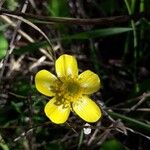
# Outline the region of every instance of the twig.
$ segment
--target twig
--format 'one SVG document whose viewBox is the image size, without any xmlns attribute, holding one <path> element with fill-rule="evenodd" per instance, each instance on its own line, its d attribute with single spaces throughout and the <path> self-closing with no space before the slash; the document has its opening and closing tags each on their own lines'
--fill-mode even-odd
<svg viewBox="0 0 150 150">
<path fill-rule="evenodd" d="M 15 40 L 19 41 L 21 37 L 20 35 L 17 37 L 16 37 L 18 29 L 20 28 L 21 23 L 20 19 L 17 23 L 17 25 L 14 31 L 11 41 L 9 46 L 9 50 L 7 50 L 7 52 L 3 62 L 3 66 L 0 73 L 0 84 L 4 73 L 5 68 L 10 54 L 12 53 L 14 48 L 15 48 L 14 41 L 15 43 Z M 24 4 L 21 12 L 24 13 L 26 11 L 27 7 L 27 3 L 25 3 L 25 6 Z"/>
<path fill-rule="evenodd" d="M 32 64 L 29 68 L 30 71 L 34 68 L 40 65 L 42 65 L 40 64 L 46 60 L 46 56 L 42 56 L 42 57 L 38 59 L 35 63 Z"/>
<path fill-rule="evenodd" d="M 53 60 L 54 62 L 56 58 L 55 56 L 55 52 L 54 54 L 53 48 L 51 42 L 45 33 L 39 28 L 34 24 L 26 19 L 25 19 L 22 17 L 16 15 L 8 14 L 4 14 L 6 15 L 13 18 L 17 19 L 27 24 L 36 30 L 43 35 L 43 36 L 47 41 L 49 44 L 50 48 L 49 52 Z"/>
<path fill-rule="evenodd" d="M 144 95 L 145 98 L 149 97 L 150 97 L 150 91 L 149 91 L 137 97 L 127 100 L 125 104 L 125 102 L 122 102 L 118 104 L 112 106 L 111 108 L 115 108 L 120 107 L 124 105 L 126 105 L 126 103 L 127 103 L 139 100 L 143 98 L 143 95 Z M 147 97 L 145 97 L 145 96 L 146 96 Z"/>
<path fill-rule="evenodd" d="M 140 135 L 148 139 L 149 140 L 150 140 L 150 136 L 148 136 L 144 134 L 143 134 L 140 132 L 134 130 L 128 127 L 126 127 L 127 130 L 135 134 L 136 134 Z"/>
<path fill-rule="evenodd" d="M 28 136 L 26 135 L 31 134 L 29 133 L 33 131 L 33 129 L 29 129 L 28 131 L 21 133 L 22 134 L 13 140 L 15 142 L 16 142 L 22 138 L 23 137 Z"/>
<path fill-rule="evenodd" d="M 20 95 L 10 92 L 9 93 L 9 94 L 18 98 L 24 99 L 28 99 L 26 98 L 28 97 Z"/>
<path fill-rule="evenodd" d="M 109 109 L 113 110 L 117 110 L 121 111 L 130 112 L 131 110 L 132 109 L 130 108 L 116 108 L 110 107 L 106 107 L 105 110 L 109 110 Z M 148 112 L 150 112 L 150 108 L 140 108 L 136 109 L 136 110 L 137 111 Z M 135 111 L 135 110 L 133 110 L 132 111 Z"/>
<path fill-rule="evenodd" d="M 1 11 L 0 9 L 0 15 L 7 15 L 9 14 L 22 17 L 27 19 L 31 19 L 37 21 L 43 21 L 43 22 L 52 24 L 53 23 L 69 24 L 84 25 L 103 25 L 109 25 L 121 23 L 127 22 L 133 19 L 134 20 L 138 20 L 144 17 L 145 18 L 150 18 L 150 13 L 139 13 L 132 15 L 123 15 L 110 17 L 100 18 L 96 18 L 92 19 L 92 18 L 85 19 L 73 18 L 57 17 L 41 16 L 39 16 L 27 13 L 23 13 L 10 11 L 2 9 Z"/>
<path fill-rule="evenodd" d="M 129 112 L 132 111 L 133 111 L 145 101 L 147 97 L 150 97 L 150 92 L 148 93 L 143 93 L 143 95 L 141 97 L 140 101 L 135 105 L 131 107 Z"/>
<path fill-rule="evenodd" d="M 98 128 L 97 128 L 92 135 L 87 144 L 88 146 L 91 145 L 91 144 L 95 138 L 99 130 Z M 100 126 L 101 122 L 100 123 L 99 121 L 97 125 Z"/>
<path fill-rule="evenodd" d="M 2 15 L 0 15 L 0 18 L 4 20 L 3 21 L 7 23 L 11 26 L 15 28 L 16 28 L 17 25 L 15 25 L 17 24 L 12 21 L 11 20 L 8 16 Z M 19 34 L 30 42 L 33 43 L 34 41 L 32 38 L 23 31 L 20 29 L 17 30 L 17 31 Z"/>
<path fill-rule="evenodd" d="M 29 129 L 22 133 L 17 137 L 13 140 L 15 142 L 19 140 L 23 137 L 24 137 L 35 129 L 39 127 L 44 126 L 50 124 L 49 120 L 48 122 L 42 123 L 44 124 L 39 124 L 35 126 L 30 127 Z M 16 126 L 15 126 L 12 128 L 16 128 Z M 21 126 L 19 127 L 24 127 L 22 126 Z M 2 129 L 4 129 L 3 126 Z M 1 127 L 0 126 L 0 128 L 1 128 Z"/>
<path fill-rule="evenodd" d="M 17 32 L 23 37 L 30 42 L 33 43 L 36 41 L 30 36 L 26 33 L 20 29 L 19 28 Z M 16 28 L 17 25 L 12 21 L 11 20 L 8 16 L 2 15 L 0 15 L 1 20 L 2 19 L 11 26 L 15 28 Z M 47 56 L 48 59 L 49 57 L 49 60 L 52 60 L 50 55 L 45 49 L 41 48 L 39 48 L 40 52 Z M 55 52 L 55 48 L 54 46 L 54 50 Z"/>
<path fill-rule="evenodd" d="M 33 145 L 34 141 L 34 138 L 33 133 L 34 133 L 32 128 L 33 124 L 33 109 L 31 99 L 32 101 L 31 97 L 30 92 L 28 97 L 27 101 L 28 99 L 29 111 L 29 125 L 31 129 L 28 131 L 30 131 L 30 135 L 29 133 L 27 137 L 30 149 L 30 150 L 34 150 L 34 143 Z M 31 81 L 32 83 L 32 78 Z"/>
<path fill-rule="evenodd" d="M 0 10 L 3 4 L 4 4 L 5 0 L 1 0 L 0 3 Z"/>
</svg>

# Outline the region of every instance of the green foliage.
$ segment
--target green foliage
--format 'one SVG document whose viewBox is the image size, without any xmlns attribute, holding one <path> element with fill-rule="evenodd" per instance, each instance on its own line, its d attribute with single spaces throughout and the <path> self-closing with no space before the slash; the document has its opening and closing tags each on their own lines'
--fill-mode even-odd
<svg viewBox="0 0 150 150">
<path fill-rule="evenodd" d="M 145 92 L 148 92 L 150 89 L 150 79 L 146 79 L 144 80 L 140 83 L 138 83 L 138 84 L 134 86 L 129 95 L 131 97 L 139 96 L 140 95 Z"/>
<path fill-rule="evenodd" d="M 139 121 L 136 119 L 128 117 L 124 115 L 113 112 L 108 112 L 111 116 L 115 118 L 119 118 L 125 121 L 128 126 L 134 129 L 139 131 L 140 132 L 145 133 L 145 134 L 150 132 L 150 125 L 143 122 Z"/>
<path fill-rule="evenodd" d="M 47 146 L 47 150 L 64 150 L 63 145 L 59 143 L 51 143 L 53 144 L 48 144 Z"/>
<path fill-rule="evenodd" d="M 20 55 L 24 53 L 36 53 L 37 52 L 39 48 L 46 48 L 48 45 L 49 44 L 45 41 L 41 42 L 39 42 L 31 43 L 25 46 L 18 48 L 14 49 L 14 53 L 18 55 Z"/>
<path fill-rule="evenodd" d="M 61 38 L 62 40 L 66 40 L 67 38 L 67 40 L 78 39 L 78 40 L 82 39 L 86 40 L 90 38 L 93 39 L 91 38 L 105 37 L 114 35 L 123 33 L 127 32 L 132 31 L 132 28 L 122 28 L 116 27 L 118 28 L 112 28 L 100 29 L 88 31 L 80 33 L 79 33 L 72 35 L 67 36 L 67 35 Z"/>
<path fill-rule="evenodd" d="M 34 93 L 35 91 L 35 86 L 33 85 L 31 86 L 28 81 L 27 83 L 26 80 L 24 78 L 20 78 L 18 77 L 18 81 L 17 79 L 16 83 L 13 84 L 13 88 L 12 91 L 17 94 L 24 96 L 26 96 L 30 93 Z M 20 82 L 19 80 L 20 79 Z"/>
<path fill-rule="evenodd" d="M 121 6 L 118 4 L 120 3 L 115 0 L 110 0 L 108 1 L 103 1 L 100 6 L 99 4 L 98 6 L 98 1 L 97 4 L 97 8 L 99 6 L 99 9 L 102 9 L 100 10 L 107 12 L 105 13 L 111 14 L 115 11 L 119 11 L 120 9 L 123 10 L 123 9 L 123 5 Z M 122 7 L 121 9 L 120 7 L 121 7 Z"/>
<path fill-rule="evenodd" d="M 58 0 L 50 0 L 49 3 L 48 9 L 51 13 L 52 16 L 57 17 L 68 17 L 69 15 L 69 13 L 68 4 L 66 0 L 60 0 L 62 1 Z"/>
<path fill-rule="evenodd" d="M 0 31 L 3 31 L 10 25 L 6 24 L 2 24 L 0 21 Z"/>
<path fill-rule="evenodd" d="M 18 4 L 18 1 L 16 0 L 6 0 L 5 4 L 6 2 L 6 6 L 9 10 L 13 11 L 17 8 Z"/>
<path fill-rule="evenodd" d="M 0 33 L 0 59 L 4 58 L 4 57 L 6 54 L 8 48 L 8 44 L 7 40 L 1 32 Z"/>
<path fill-rule="evenodd" d="M 9 150 L 8 146 L 6 144 L 0 143 L 0 146 L 2 150 Z"/>
<path fill-rule="evenodd" d="M 41 18 L 43 16 L 54 17 L 61 19 L 72 17 L 77 20 L 82 18 L 87 19 L 111 17 L 130 14 L 136 15 L 139 13 L 147 14 L 150 9 L 149 0 L 127 0 L 121 1 L 111 0 L 107 1 L 93 0 L 82 1 L 72 0 L 67 1 L 65 0 L 41 0 L 37 1 L 28 1 L 27 9 L 24 13 L 32 14 L 32 19 L 24 18 L 27 20 L 22 22 L 16 35 L 21 35 L 20 39 L 14 39 L 13 43 L 15 46 L 5 65 L 0 62 L 0 75 L 3 68 L 5 73 L 1 76 L 0 89 L 0 149 L 4 150 L 34 149 L 32 146 L 36 149 L 48 150 L 81 149 L 86 149 L 88 144 L 88 149 L 113 150 L 117 150 L 134 149 L 138 149 L 142 146 L 143 149 L 149 149 L 149 135 L 150 131 L 149 118 L 150 97 L 148 96 L 143 100 L 143 95 L 150 92 L 149 66 L 150 54 L 150 22 L 147 17 L 139 18 L 124 23 L 120 22 L 113 24 L 113 19 L 111 24 L 101 26 L 93 24 L 89 24 L 83 25 L 79 24 L 57 23 L 52 22 L 47 25 L 47 20 L 40 21 L 34 18 L 34 14 Z M 54 73 L 54 62 L 49 58 L 48 49 L 48 44 L 39 30 L 44 32 L 52 43 L 56 58 L 62 54 L 67 53 L 75 55 L 79 61 L 79 73 L 83 70 L 90 69 L 100 75 L 102 87 L 99 92 L 91 96 L 98 104 L 102 104 L 102 109 L 104 113 L 101 122 L 90 124 L 92 132 L 88 135 L 85 135 L 83 129 L 85 125 L 78 117 L 71 114 L 67 123 L 63 125 L 55 125 L 45 116 L 44 111 L 45 104 L 52 98 L 48 98 L 37 92 L 34 82 L 35 73 L 44 68 Z M 18 25 L 18 20 L 9 16 L 8 20 L 0 18 L 2 20 L 0 24 L 0 59 L 5 58 L 7 50 L 9 50 L 9 44 L 12 39 L 15 29 L 9 22 L 11 20 L 14 24 Z M 20 12 L 25 4 L 24 1 L 12 0 L 5 0 L 1 8 L 11 11 Z M 120 130 L 125 129 L 129 129 L 127 135 L 118 131 L 118 127 L 115 126 L 119 118 L 121 125 Z M 134 111 L 130 109 L 137 105 L 142 99 L 143 101 Z M 35 42 L 31 43 L 29 38 L 32 38 Z M 41 47 L 45 51 L 38 52 Z M 32 28 L 34 23 L 38 28 Z M 44 56 L 45 60 L 40 59 Z M 28 37 L 23 34 L 24 31 Z"/>
<path fill-rule="evenodd" d="M 69 10 L 69 6 L 67 1 L 65 0 L 60 0 L 62 1 L 58 0 L 51 0 L 48 2 L 48 6 L 47 8 L 50 13 L 50 16 L 55 17 L 69 17 L 70 15 Z M 58 29 L 59 32 L 62 33 L 66 33 L 68 32 L 68 28 L 66 28 L 66 26 L 62 24 L 55 25 L 55 28 Z"/>
<path fill-rule="evenodd" d="M 101 150 L 125 150 L 124 146 L 118 141 L 115 139 L 111 139 L 103 143 L 100 149 Z"/>
</svg>

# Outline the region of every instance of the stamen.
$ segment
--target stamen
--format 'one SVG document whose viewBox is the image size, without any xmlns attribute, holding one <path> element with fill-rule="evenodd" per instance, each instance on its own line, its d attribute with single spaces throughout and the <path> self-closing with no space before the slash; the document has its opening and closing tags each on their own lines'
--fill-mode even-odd
<svg viewBox="0 0 150 150">
<path fill-rule="evenodd" d="M 63 78 L 63 81 L 61 78 L 61 82 L 59 81 L 57 82 L 55 87 L 53 88 L 53 92 L 57 95 L 55 95 L 58 102 L 57 101 L 56 105 L 60 105 L 64 103 L 69 103 L 74 101 L 75 100 L 81 95 L 82 91 L 80 86 L 76 78 L 73 78 L 69 77 L 67 78 Z M 65 105 L 64 107 L 66 107 Z"/>
</svg>

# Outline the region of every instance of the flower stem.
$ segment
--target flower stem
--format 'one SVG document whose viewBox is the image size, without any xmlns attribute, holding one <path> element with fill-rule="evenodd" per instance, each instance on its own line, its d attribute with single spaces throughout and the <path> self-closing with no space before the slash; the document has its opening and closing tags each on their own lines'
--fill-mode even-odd
<svg viewBox="0 0 150 150">
<path fill-rule="evenodd" d="M 134 70 L 133 79 L 135 86 L 135 91 L 138 92 L 139 91 L 139 87 L 137 83 L 137 70 L 136 72 L 137 68 L 137 63 L 138 51 L 137 52 L 138 43 L 137 34 L 135 22 L 132 18 L 131 23 L 131 24 L 133 31 L 133 36 L 134 40 L 133 41 L 134 45 L 133 43 L 134 49 L 134 55 L 133 53 L 134 61 Z M 133 0 L 132 3 L 132 11 L 131 8 L 129 5 L 129 4 L 128 0 L 124 0 L 125 3 L 128 11 L 129 16 L 130 14 L 131 16 L 134 10 L 134 8 L 135 6 L 133 8 L 133 4 L 134 6 L 135 4 L 135 1 Z"/>
</svg>

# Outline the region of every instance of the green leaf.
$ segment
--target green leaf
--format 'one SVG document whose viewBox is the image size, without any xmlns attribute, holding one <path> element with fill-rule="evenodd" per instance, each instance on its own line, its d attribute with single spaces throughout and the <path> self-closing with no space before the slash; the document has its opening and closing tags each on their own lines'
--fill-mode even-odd
<svg viewBox="0 0 150 150">
<path fill-rule="evenodd" d="M 0 59 L 2 59 L 6 54 L 8 48 L 8 44 L 7 40 L 1 32 L 0 33 Z"/>
<path fill-rule="evenodd" d="M 62 147 L 64 146 L 59 143 L 51 143 L 47 145 L 47 148 L 50 150 L 63 150 L 64 148 Z"/>
<path fill-rule="evenodd" d="M 44 42 L 39 42 L 31 43 L 26 46 L 24 46 L 20 48 L 16 49 L 14 49 L 14 53 L 18 55 L 20 55 L 24 53 L 28 53 L 26 52 L 32 53 L 36 52 L 39 48 L 43 48 L 47 46 L 48 46 L 48 42 L 46 41 L 42 41 Z"/>
<path fill-rule="evenodd" d="M 21 96 L 28 96 L 30 92 L 31 93 L 34 94 L 32 93 L 37 92 L 35 88 L 35 85 L 34 84 L 32 85 L 29 84 L 29 80 L 24 78 L 25 77 L 20 77 L 18 76 L 14 82 L 12 87 L 11 92 Z"/>
<path fill-rule="evenodd" d="M 18 4 L 17 0 L 6 0 L 6 4 L 8 9 L 12 11 L 13 11 L 17 8 Z"/>
<path fill-rule="evenodd" d="M 53 17 L 65 17 L 69 16 L 69 11 L 68 2 L 65 0 L 51 0 L 49 4 L 49 10 L 51 13 Z"/>
<path fill-rule="evenodd" d="M 2 143 L 0 143 L 0 148 L 3 150 L 9 150 L 8 146 L 6 144 Z"/>
<path fill-rule="evenodd" d="M 49 0 L 48 9 L 49 11 L 51 16 L 54 17 L 69 17 L 70 15 L 68 2 L 65 0 L 51 0 L 50 2 Z M 66 25 L 60 24 L 56 24 L 55 26 L 60 32 L 61 33 L 68 33 L 67 30 L 68 32 L 68 27 L 64 26 Z"/>
<path fill-rule="evenodd" d="M 143 82 L 135 84 L 134 88 L 132 89 L 129 96 L 130 98 L 140 95 L 145 92 L 149 91 L 150 89 L 150 79 L 147 79 L 143 81 Z"/>
<path fill-rule="evenodd" d="M 112 140 L 109 140 L 103 143 L 100 149 L 101 150 L 125 150 L 125 149 L 121 143 L 115 139 L 110 139 Z"/>
<path fill-rule="evenodd" d="M 10 24 L 4 24 L 0 25 L 0 31 L 4 31 L 9 25 Z"/>
<path fill-rule="evenodd" d="M 137 120 L 133 118 L 128 117 L 118 113 L 113 112 L 109 112 L 108 110 L 108 114 L 113 117 L 119 119 L 117 118 L 121 119 L 126 122 L 127 125 L 133 129 L 138 130 L 140 132 L 144 132 L 145 134 L 150 133 L 150 125 L 143 122 Z"/>
<path fill-rule="evenodd" d="M 17 112 L 21 114 L 22 113 L 21 110 L 22 105 L 23 107 L 23 102 L 19 102 L 17 103 L 13 101 L 12 100 L 11 104 Z"/>
<path fill-rule="evenodd" d="M 69 34 L 69 36 L 67 35 L 61 38 L 63 40 L 78 39 L 86 39 L 93 38 L 104 37 L 114 35 L 123 33 L 127 32 L 132 31 L 132 28 L 121 28 L 123 27 L 117 28 L 119 27 L 115 28 L 115 27 L 113 28 L 100 29 L 89 31 L 83 32 L 75 34 L 70 36 Z"/>
</svg>

